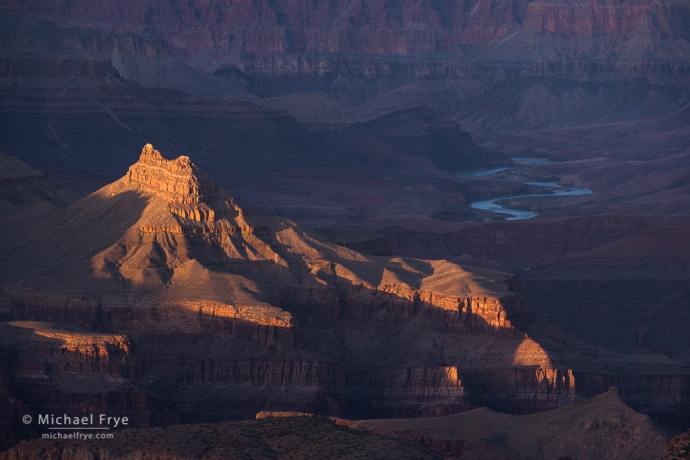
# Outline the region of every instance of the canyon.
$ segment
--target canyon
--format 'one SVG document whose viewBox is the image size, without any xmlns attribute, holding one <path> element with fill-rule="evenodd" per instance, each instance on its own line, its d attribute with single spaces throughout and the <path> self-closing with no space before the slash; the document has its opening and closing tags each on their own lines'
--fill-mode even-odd
<svg viewBox="0 0 690 460">
<path fill-rule="evenodd" d="M 444 416 L 481 407 L 517 414 L 528 414 L 561 407 L 601 393 L 616 384 L 633 408 L 679 429 L 687 424 L 690 366 L 659 354 L 623 355 L 576 339 L 534 315 L 517 289 L 519 282 L 512 274 L 439 260 L 364 255 L 330 242 L 316 232 L 289 219 L 263 216 L 239 204 L 185 156 L 169 161 L 149 144 L 123 178 L 63 208 L 46 201 L 29 204 L 4 219 L 1 246 L 5 270 L 0 298 L 4 378 L 15 398 L 36 414 L 58 410 L 77 415 L 87 408 L 129 418 L 134 427 L 246 419 L 261 411 L 297 411 L 352 418 Z"/>
<path fill-rule="evenodd" d="M 0 11 L 0 388 L 7 401 L 0 420 L 3 449 L 42 434 L 16 417 L 58 410 L 78 414 L 89 408 L 131 418 L 136 434 L 169 426 L 235 430 L 262 411 L 321 414 L 309 423 L 345 438 L 417 442 L 420 457 L 471 458 L 482 450 L 503 456 L 592 458 L 593 452 L 573 447 L 581 441 L 620 458 L 648 443 L 647 458 L 660 458 L 670 437 L 689 428 L 690 302 L 690 200 L 690 7 L 678 0 L 533 0 L 266 2 L 147 0 L 139 3 L 8 0 Z M 536 214 L 520 222 L 470 204 L 502 197 L 545 194 L 548 184 L 592 190 L 591 195 L 530 197 L 500 203 Z M 581 439 L 564 429 L 539 452 L 530 433 L 564 421 L 583 427 Z M 151 444 L 142 451 L 89 451 L 91 456 L 162 455 Z M 8 451 L 9 458 L 37 458 L 38 441 Z M 274 417 L 272 430 L 287 430 L 304 422 Z M 269 441 L 255 455 L 281 455 Z M 682 435 L 669 448 L 669 455 L 682 455 Z M 54 455 L 72 456 L 64 443 Z"/>
</svg>

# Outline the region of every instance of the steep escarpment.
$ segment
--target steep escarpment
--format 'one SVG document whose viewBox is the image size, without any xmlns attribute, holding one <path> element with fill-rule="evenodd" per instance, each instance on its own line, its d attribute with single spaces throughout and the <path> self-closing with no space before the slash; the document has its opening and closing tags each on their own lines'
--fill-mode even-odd
<svg viewBox="0 0 690 460">
<path fill-rule="evenodd" d="M 178 419 L 172 404 L 135 384 L 136 378 L 141 372 L 141 366 L 134 358 L 133 345 L 128 337 L 120 334 L 95 333 L 66 323 L 26 322 L 2 322 L 2 348 L 12 355 L 11 361 L 5 365 L 5 373 L 17 399 L 36 413 L 65 410 L 76 414 L 75 408 L 96 407 L 102 410 L 115 410 L 129 418 L 134 426 L 145 426 L 175 423 Z"/>
<path fill-rule="evenodd" d="M 214 95 L 218 98 L 232 94 L 244 97 L 251 97 L 249 93 L 242 88 L 185 65 L 170 54 L 167 42 L 159 36 L 148 33 L 140 35 L 127 31 L 120 33 L 103 33 L 90 28 L 76 28 L 52 21 L 45 17 L 12 13 L 4 9 L 0 14 L 0 35 L 2 42 L 2 55 L 5 66 L 11 61 L 6 58 L 22 57 L 20 61 L 33 63 L 32 77 L 41 76 L 41 66 L 48 66 L 57 61 L 85 61 L 81 63 L 86 66 L 89 61 L 110 62 L 119 76 L 146 87 L 173 88 L 194 94 Z M 9 74 L 19 80 L 22 73 L 15 64 Z"/>
<path fill-rule="evenodd" d="M 0 429 L 2 434 L 0 437 L 0 448 L 4 450 L 9 448 L 23 439 L 35 438 L 36 432 L 34 427 L 28 426 L 21 421 L 22 417 L 27 414 L 32 415 L 32 411 L 30 407 L 18 400 L 8 381 L 4 379 L 0 383 L 0 393 L 2 396 L 2 401 L 0 423 Z M 3 356 L 2 360 L 3 372 L 7 371 L 7 358 L 8 350 L 2 349 Z"/>
<path fill-rule="evenodd" d="M 29 16 L 12 14 L 4 11 L 0 20 L 5 46 L 0 57 L 0 91 L 5 102 L 1 115 L 0 149 L 30 162 L 34 167 L 50 171 L 52 180 L 87 194 L 121 176 L 137 158 L 133 154 L 143 143 L 154 142 L 180 154 L 190 152 L 209 159 L 217 168 L 226 161 L 240 167 L 262 164 L 270 169 L 279 166 L 303 168 L 307 165 L 317 167 L 328 163 L 323 147 L 286 113 L 264 109 L 239 100 L 251 98 L 246 91 L 235 92 L 228 83 L 185 65 L 169 56 L 162 41 L 132 34 L 106 34 L 57 24 Z M 94 152 L 94 146 L 107 146 L 109 155 Z"/>
<path fill-rule="evenodd" d="M 213 222 L 224 217 L 233 218 L 250 211 L 239 208 L 231 197 L 212 182 L 210 178 L 186 157 L 180 157 L 174 161 L 166 159 L 148 143 L 142 152 L 140 160 L 130 168 L 123 182 L 124 186 L 156 194 L 160 196 L 171 204 L 170 212 L 186 219 L 202 222 Z"/>
<path fill-rule="evenodd" d="M 266 172 L 281 165 L 289 169 L 328 165 L 328 155 L 322 154 L 323 146 L 284 112 L 270 111 L 232 98 L 215 101 L 203 101 L 177 90 L 144 88 L 120 77 L 109 61 L 77 59 L 38 59 L 8 58 L 3 60 L 2 73 L 7 77 L 0 89 L 6 102 L 2 110 L 3 129 L 0 133 L 0 142 L 6 152 L 46 165 L 73 180 L 93 183 L 93 175 L 84 174 L 84 170 L 110 177 L 123 174 L 137 158 L 131 152 L 147 142 L 155 142 L 181 154 L 188 148 L 200 156 L 207 156 L 218 167 L 232 163 L 247 170 L 258 169 Z M 113 145 L 112 155 L 94 155 L 93 148 L 97 145 Z M 82 126 L 98 126 L 98 130 L 83 130 Z"/>
<path fill-rule="evenodd" d="M 106 10 L 95 10 L 87 5 L 65 5 L 48 7 L 21 1 L 11 6 L 16 10 L 40 14 L 84 25 L 92 23 L 98 17 L 104 30 L 125 30 L 125 23 L 139 33 L 147 26 L 165 38 L 181 53 L 197 53 L 202 50 L 216 48 L 226 52 L 232 49 L 262 52 L 289 52 L 312 51 L 382 53 L 434 52 L 452 48 L 464 40 L 475 41 L 503 36 L 518 25 L 527 2 L 516 2 L 524 9 L 513 13 L 513 1 L 505 0 L 493 5 L 485 5 L 481 1 L 473 0 L 470 4 L 459 6 L 442 6 L 430 2 L 396 5 L 392 15 L 389 6 L 379 2 L 354 3 L 346 1 L 333 4 L 324 2 L 292 4 L 285 2 L 244 5 L 239 3 L 222 1 L 209 5 L 174 5 L 164 1 L 140 5 L 135 8 L 110 8 Z M 155 21 L 145 13 L 150 7 L 159 12 Z M 202 25 L 208 32 L 201 34 L 196 32 L 194 23 Z M 253 27 L 248 27 L 249 17 L 256 21 Z"/>
<path fill-rule="evenodd" d="M 13 10 L 44 15 L 82 25 L 97 24 L 104 31 L 143 31 L 146 27 L 168 40 L 180 55 L 209 49 L 227 52 L 233 49 L 245 51 L 290 53 L 322 51 L 336 53 L 401 54 L 430 53 L 452 49 L 462 43 L 480 43 L 504 37 L 517 30 L 523 29 L 578 36 L 615 34 L 619 37 L 662 33 L 683 37 L 688 36 L 683 22 L 690 14 L 684 4 L 671 1 L 656 3 L 651 1 L 602 3 L 597 1 L 569 2 L 506 0 L 488 3 L 478 0 L 472 0 L 461 5 L 445 5 L 428 2 L 390 5 L 379 2 L 354 3 L 346 0 L 334 4 L 321 2 L 295 4 L 286 2 L 245 4 L 224 0 L 202 5 L 193 3 L 186 5 L 172 4 L 165 0 L 153 0 L 134 7 L 96 8 L 87 4 L 69 3 L 48 6 L 28 0 L 16 0 L 8 4 Z M 203 27 L 207 32 L 199 35 L 195 26 Z"/>
<path fill-rule="evenodd" d="M 322 90 L 338 96 L 330 121 L 337 121 L 353 102 L 357 108 L 376 109 L 377 113 L 428 104 L 463 122 L 463 126 L 479 132 L 519 131 L 550 127 L 635 119 L 668 114 L 681 107 L 687 93 L 690 44 L 686 25 L 690 12 L 685 4 L 669 0 L 662 2 L 567 2 L 508 0 L 488 3 L 476 0 L 456 6 L 430 3 L 389 5 L 378 2 L 294 5 L 282 2 L 246 5 L 227 0 L 208 5 L 179 5 L 157 0 L 134 7 L 108 9 L 73 3 L 48 7 L 26 0 L 16 0 L 8 6 L 14 11 L 41 15 L 108 33 L 122 42 L 109 57 L 122 76 L 147 86 L 173 87 L 194 93 L 229 93 L 252 99 L 252 92 L 265 96 L 281 96 Z M 135 40 L 122 32 L 154 33 L 166 41 L 171 54 L 212 75 L 184 71 L 158 56 L 156 65 L 129 57 L 131 49 L 147 49 L 139 54 L 156 55 L 169 52 L 150 35 Z M 79 43 L 100 43 L 107 54 L 109 39 L 90 31 Z M 28 40 L 11 38 L 7 43 L 46 49 L 50 48 Z M 34 37 L 46 33 L 34 24 Z M 287 110 L 298 116 L 301 108 L 294 107 Z"/>
<path fill-rule="evenodd" d="M 242 196 L 242 202 L 271 215 L 285 215 L 320 226 L 354 222 L 374 207 L 374 202 L 383 201 L 388 205 L 374 209 L 458 207 L 457 191 L 451 174 L 444 175 L 443 181 L 454 188 L 453 192 L 440 194 L 425 185 L 439 184 L 438 171 L 433 162 L 422 157 L 433 154 L 432 146 L 440 145 L 450 159 L 474 164 L 476 148 L 451 120 L 437 114 L 421 117 L 420 126 L 432 133 L 420 133 L 420 152 L 394 151 L 394 157 L 406 168 L 392 172 L 395 181 L 382 181 L 379 173 L 391 174 L 384 165 L 372 172 L 369 159 L 336 152 L 284 111 L 264 108 L 208 88 L 194 77 L 174 69 L 149 75 L 143 80 L 123 70 L 119 59 L 169 59 L 147 55 L 147 36 L 117 36 L 27 19 L 3 21 L 11 40 L 44 43 L 34 52 L 14 44 L 0 58 L 0 87 L 5 103 L 1 112 L 0 148 L 29 162 L 34 168 L 49 171 L 51 181 L 85 195 L 122 176 L 136 159 L 142 144 L 153 143 L 171 154 L 192 156 L 222 186 Z M 149 64 L 136 61 L 133 68 L 148 72 Z M 122 45 L 101 45 L 101 41 L 116 43 L 122 37 Z M 424 203 L 420 205 L 418 189 L 424 192 Z M 173 76 L 191 87 L 172 82 Z"/>
</svg>

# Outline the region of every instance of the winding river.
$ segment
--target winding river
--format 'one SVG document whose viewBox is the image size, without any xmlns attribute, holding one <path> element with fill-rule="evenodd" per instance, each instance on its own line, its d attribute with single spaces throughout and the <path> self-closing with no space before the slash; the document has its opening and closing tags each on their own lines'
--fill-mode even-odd
<svg viewBox="0 0 690 460">
<path fill-rule="evenodd" d="M 525 184 L 551 188 L 552 189 L 560 189 L 550 193 L 534 194 L 529 194 L 494 198 L 487 200 L 472 202 L 471 207 L 475 209 L 490 211 L 508 215 L 507 220 L 530 219 L 538 214 L 528 211 L 515 210 L 506 208 L 496 203 L 497 201 L 509 199 L 537 197 L 572 196 L 594 194 L 591 190 L 583 188 L 565 188 L 555 183 L 539 182 L 524 182 Z"/>
</svg>

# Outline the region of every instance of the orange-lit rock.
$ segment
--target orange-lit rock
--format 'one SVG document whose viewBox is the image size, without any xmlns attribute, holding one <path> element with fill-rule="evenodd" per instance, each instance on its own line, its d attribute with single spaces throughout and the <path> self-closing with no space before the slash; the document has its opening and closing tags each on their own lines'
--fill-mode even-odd
<svg viewBox="0 0 690 460">
<path fill-rule="evenodd" d="M 667 405 L 656 416 L 682 423 L 682 411 L 690 405 L 683 390 L 690 380 L 688 369 L 658 357 L 627 357 L 578 342 L 532 314 L 516 289 L 517 281 L 505 273 L 439 260 L 364 255 L 326 240 L 318 233 L 287 219 L 240 212 L 207 222 L 169 211 L 179 204 L 241 210 L 231 197 L 210 182 L 189 159 L 165 160 L 149 145 L 128 175 L 64 209 L 56 208 L 36 216 L 31 209 L 2 223 L 15 225 L 0 241 L 8 264 L 3 266 L 0 305 L 1 320 L 11 321 L 4 345 L 22 359 L 8 362 L 8 380 L 22 390 L 17 396 L 34 410 L 61 408 L 77 414 L 87 406 L 110 412 L 118 407 L 142 425 L 252 418 L 260 411 L 293 411 L 353 417 L 423 417 L 449 415 L 482 406 L 522 415 L 555 408 L 599 393 L 612 385 L 620 386 L 636 407 L 652 413 L 662 399 Z M 25 341 L 11 341 L 18 332 L 27 336 Z"/>
</svg>

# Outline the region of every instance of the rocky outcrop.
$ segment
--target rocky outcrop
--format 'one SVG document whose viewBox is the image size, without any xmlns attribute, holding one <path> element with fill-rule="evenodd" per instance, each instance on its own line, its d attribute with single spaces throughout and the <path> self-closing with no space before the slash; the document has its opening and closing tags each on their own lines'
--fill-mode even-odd
<svg viewBox="0 0 690 460">
<path fill-rule="evenodd" d="M 431 291 L 415 290 L 398 286 L 385 285 L 376 290 L 363 286 L 340 289 L 318 289 L 284 288 L 280 290 L 280 304 L 281 308 L 306 317 L 316 316 L 326 320 L 334 320 L 341 318 L 366 321 L 383 309 L 388 310 L 405 319 L 421 314 L 445 326 L 445 330 L 457 332 L 518 333 L 511 320 L 523 324 L 529 321 L 529 313 L 524 303 L 509 298 L 503 299 L 469 297 L 465 299 L 440 295 Z M 330 306 L 327 310 L 323 310 L 323 306 Z"/>
<path fill-rule="evenodd" d="M 15 409 L 12 422 L 16 427 L 6 435 L 24 436 L 27 431 L 40 432 L 45 427 L 23 423 L 23 431 L 19 425 L 22 415 L 61 411 L 73 415 L 81 414 L 85 410 L 112 412 L 129 418 L 133 426 L 151 426 L 176 423 L 178 419 L 173 406 L 165 400 L 147 391 L 135 383 L 141 376 L 141 363 L 136 361 L 132 343 L 128 337 L 122 335 L 87 332 L 80 328 L 64 324 L 32 322 L 1 323 L 0 338 L 0 347 L 12 357 L 4 365 L 4 374 L 20 408 L 24 408 L 25 414 L 20 414 Z"/>
<path fill-rule="evenodd" d="M 139 161 L 133 165 L 123 179 L 124 185 L 158 195 L 170 203 L 170 212 L 188 220 L 210 223 L 222 218 L 231 219 L 242 214 L 251 214 L 250 210 L 240 208 L 228 194 L 214 184 L 208 176 L 204 173 L 185 156 L 181 156 L 174 160 L 166 160 L 151 144 L 147 144 L 142 151 Z M 141 229 L 149 232 L 156 231 L 152 229 Z M 214 229 L 209 229 L 209 233 L 214 233 Z M 238 227 L 238 231 L 244 230 Z"/>
<path fill-rule="evenodd" d="M 348 342 L 330 345 L 312 330 L 311 322 L 322 325 L 331 321 L 361 323 L 373 322 L 383 308 L 411 322 L 430 321 L 450 335 L 461 334 L 480 344 L 481 337 L 522 336 L 506 319 L 516 318 L 521 327 L 529 327 L 530 317 L 520 318 L 519 313 L 482 299 L 452 301 L 426 294 L 404 298 L 406 293 L 365 295 L 361 288 L 339 300 L 349 309 L 322 311 L 338 299 L 337 292 L 292 291 L 282 293 L 285 308 L 292 310 L 303 326 L 283 310 L 257 310 L 210 304 L 165 304 L 125 307 L 90 304 L 84 297 L 47 302 L 49 295 L 21 290 L 4 302 L 15 318 L 50 319 L 60 318 L 104 329 L 120 328 L 131 331 L 128 340 L 135 345 L 133 354 L 120 357 L 112 352 L 104 359 L 106 349 L 90 341 L 85 352 L 41 352 L 25 345 L 22 349 L 25 356 L 59 357 L 60 361 L 47 367 L 55 372 L 102 373 L 125 377 L 174 403 L 182 420 L 195 421 L 250 417 L 257 406 L 271 410 L 296 410 L 331 415 L 355 415 L 368 418 L 393 417 L 417 417 L 448 415 L 483 405 L 504 412 L 527 414 L 559 407 L 569 401 L 596 394 L 614 384 L 620 387 L 632 406 L 672 426 L 686 425 L 686 408 L 690 403 L 685 396 L 690 379 L 684 372 L 674 375 L 655 374 L 650 370 L 621 374 L 609 371 L 583 371 L 553 368 L 511 368 L 521 355 L 507 349 L 509 361 L 501 363 L 499 356 L 472 359 L 460 366 L 423 365 L 411 363 L 400 368 L 379 352 L 380 340 L 370 340 L 359 350 Z M 68 398 L 51 389 L 56 398 L 50 407 L 78 407 L 87 400 L 78 395 Z M 307 352 L 317 345 L 333 359 L 288 357 L 296 351 Z M 17 368 L 17 381 L 38 396 L 50 387 L 38 387 Z M 163 424 L 167 406 L 153 406 L 151 416 Z M 446 342 L 444 354 L 451 356 L 455 345 Z M 213 352 L 194 352 L 193 357 L 186 350 L 220 350 Z M 341 327 L 339 334 L 356 334 Z M 274 400 L 276 391 L 283 394 L 278 402 Z M 218 354 L 223 348 L 229 352 L 227 357 Z M 123 358 L 129 365 L 113 364 Z M 258 357 L 268 351 L 272 357 Z M 342 347 L 352 351 L 343 354 Z"/>
<path fill-rule="evenodd" d="M 210 202 L 225 197 L 230 200 L 228 195 L 217 187 L 199 168 L 190 161 L 189 157 L 181 156 L 174 160 L 166 160 L 151 144 L 146 144 L 143 149 L 139 161 L 132 165 L 123 180 L 125 185 L 146 191 L 160 196 L 164 199 L 175 204 L 186 205 L 196 205 Z"/>
<path fill-rule="evenodd" d="M 221 336 L 227 334 L 237 339 L 261 341 L 267 347 L 282 343 L 290 347 L 297 346 L 298 342 L 294 332 L 294 321 L 290 313 L 274 307 L 264 306 L 235 306 L 218 302 L 200 301 L 194 302 L 184 301 L 123 303 L 116 297 L 97 299 L 78 294 L 47 292 L 23 287 L 4 285 L 2 289 L 0 305 L 3 321 L 30 321 L 64 323 L 76 325 L 88 330 L 101 331 L 128 330 L 157 332 L 172 331 L 183 328 L 188 333 L 199 333 L 210 332 Z M 71 332 L 64 332 L 68 337 Z"/>
<path fill-rule="evenodd" d="M 664 456 L 663 460 L 669 460 L 686 459 L 690 458 L 690 432 L 685 432 L 676 436 L 670 440 L 667 446 L 667 451 L 666 456 Z"/>
</svg>

